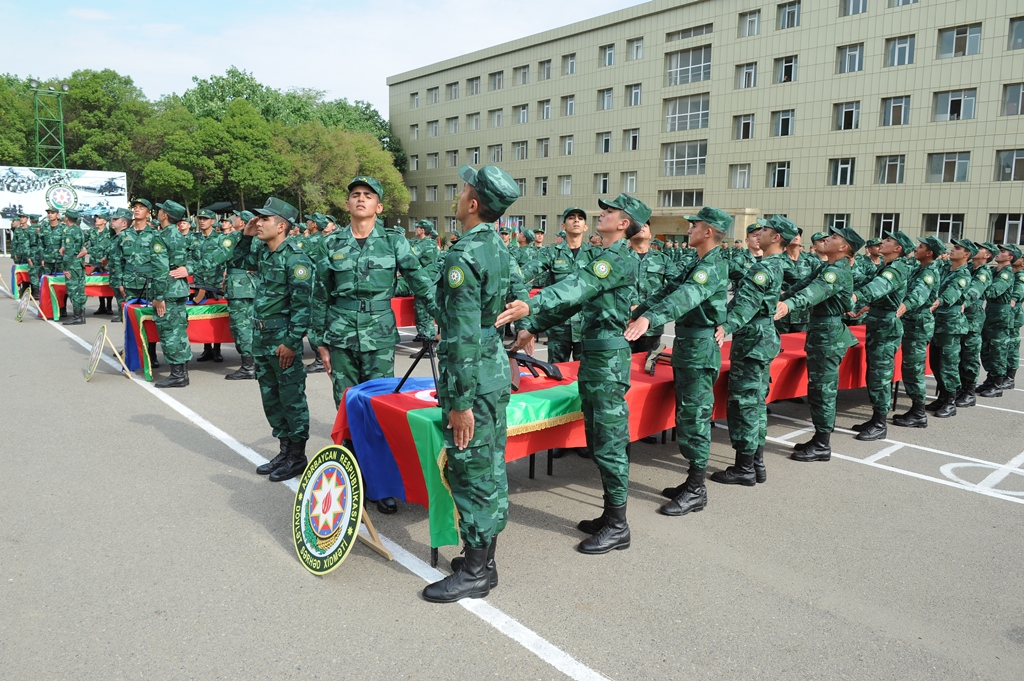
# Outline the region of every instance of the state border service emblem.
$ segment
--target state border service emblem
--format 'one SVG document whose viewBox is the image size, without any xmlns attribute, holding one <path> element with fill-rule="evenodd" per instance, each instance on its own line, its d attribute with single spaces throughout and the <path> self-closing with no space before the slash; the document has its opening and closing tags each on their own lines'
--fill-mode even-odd
<svg viewBox="0 0 1024 681">
<path fill-rule="evenodd" d="M 760 286 L 765 286 L 767 283 L 767 275 L 763 271 L 759 271 L 753 275 L 753 281 Z"/>
<path fill-rule="evenodd" d="M 611 266 L 606 260 L 599 260 L 594 263 L 593 267 L 594 275 L 601 279 L 608 277 L 611 272 Z"/>
<path fill-rule="evenodd" d="M 308 278 L 310 274 L 309 268 L 304 265 L 296 265 L 293 270 L 293 275 L 295 279 L 300 281 L 304 280 Z"/>
<path fill-rule="evenodd" d="M 693 273 L 693 280 L 702 285 L 708 282 L 708 272 L 702 269 L 700 269 Z"/>
<path fill-rule="evenodd" d="M 830 284 L 834 284 L 838 278 L 836 272 L 825 272 L 824 277 L 825 281 Z"/>
<path fill-rule="evenodd" d="M 448 270 L 447 278 L 450 288 L 457 288 L 463 284 L 465 280 L 465 275 L 462 269 L 457 266 L 453 266 Z"/>
<path fill-rule="evenodd" d="M 327 574 L 345 560 L 356 540 L 362 519 L 363 501 L 363 490 L 360 470 L 352 453 L 343 447 L 332 445 L 320 450 L 307 467 L 299 482 L 296 494 L 292 521 L 294 542 L 299 560 L 308 571 L 317 575 Z"/>
</svg>

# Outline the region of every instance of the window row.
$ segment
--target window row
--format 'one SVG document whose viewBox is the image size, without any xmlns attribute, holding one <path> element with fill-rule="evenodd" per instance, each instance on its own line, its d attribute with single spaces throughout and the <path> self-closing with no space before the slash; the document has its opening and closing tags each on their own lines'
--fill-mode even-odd
<svg viewBox="0 0 1024 681">
<path fill-rule="evenodd" d="M 935 236 L 943 241 L 962 238 L 964 234 L 965 213 L 926 213 L 921 215 L 921 233 L 925 236 Z M 1024 237 L 1024 213 L 994 213 L 989 215 L 989 238 L 996 243 L 1008 243 L 1021 244 Z M 902 231 L 901 213 L 871 213 L 871 233 L 873 237 L 880 238 L 887 232 Z M 827 229 L 833 227 L 839 229 L 853 226 L 850 213 L 830 213 L 824 215 L 823 227 Z"/>
</svg>

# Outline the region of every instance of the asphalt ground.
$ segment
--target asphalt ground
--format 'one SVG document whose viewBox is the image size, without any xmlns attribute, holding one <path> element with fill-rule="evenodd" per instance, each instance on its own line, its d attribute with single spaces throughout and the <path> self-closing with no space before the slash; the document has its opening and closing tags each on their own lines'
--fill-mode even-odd
<svg viewBox="0 0 1024 681">
<path fill-rule="evenodd" d="M 259 402 L 257 383 L 224 381 L 239 359 L 228 346 L 223 364 L 191 364 L 189 388 L 162 392 L 128 380 L 104 362 L 88 384 L 84 379 L 89 350 L 103 318 L 87 315 L 88 325 L 62 328 L 31 316 L 15 323 L 16 303 L 0 294 L 0 454 L 4 471 L 0 504 L 0 679 L 490 678 L 741 679 L 1020 679 L 1024 668 L 1024 532 L 1024 391 L 1017 390 L 919 430 L 889 427 L 889 440 L 862 444 L 845 431 L 833 434 L 833 461 L 803 465 L 785 458 L 808 424 L 806 404 L 771 404 L 768 482 L 751 489 L 708 483 L 709 507 L 701 513 L 675 519 L 657 515 L 660 488 L 681 482 L 686 471 L 675 444 L 633 444 L 629 516 L 632 548 L 597 557 L 578 554 L 576 522 L 600 514 L 601 486 L 593 462 L 572 456 L 554 461 L 554 476 L 545 476 L 542 454 L 532 481 L 526 459 L 510 464 L 511 518 L 497 549 L 501 584 L 486 600 L 434 606 L 418 598 L 430 572 L 426 509 L 405 503 L 393 517 L 368 510 L 397 557 L 389 563 L 360 543 L 338 569 L 323 578 L 307 574 L 295 556 L 289 521 L 295 489 L 255 475 L 252 460 L 277 453 Z M 335 412 L 326 374 L 306 382 L 311 411 L 311 452 L 328 443 Z M 838 426 L 846 428 L 870 415 L 865 390 L 840 392 Z M 713 431 L 712 471 L 732 463 L 727 430 Z M 410 351 L 399 350 L 398 371 L 408 368 Z M 106 323 L 118 346 L 123 326 Z M 440 569 L 459 551 L 444 547 Z"/>
</svg>

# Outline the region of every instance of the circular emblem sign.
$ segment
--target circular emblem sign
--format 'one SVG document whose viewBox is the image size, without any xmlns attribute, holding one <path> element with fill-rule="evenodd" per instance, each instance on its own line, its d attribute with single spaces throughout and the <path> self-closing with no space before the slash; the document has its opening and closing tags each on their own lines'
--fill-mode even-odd
<svg viewBox="0 0 1024 681">
<path fill-rule="evenodd" d="M 100 330 L 94 342 L 90 356 L 89 364 L 85 376 L 86 381 L 90 381 L 98 366 L 106 340 L 106 326 L 102 325 Z"/>
<path fill-rule="evenodd" d="M 17 322 L 21 322 L 26 311 L 28 310 L 31 298 L 30 292 L 26 289 L 20 298 L 18 310 L 16 317 Z"/>
<path fill-rule="evenodd" d="M 463 270 L 459 266 L 454 266 L 450 268 L 447 276 L 449 285 L 452 288 L 457 288 L 464 283 L 465 277 Z"/>
<path fill-rule="evenodd" d="M 75 208 L 78 204 L 78 196 L 76 190 L 70 186 L 65 184 L 55 184 L 48 188 L 45 194 L 45 201 L 49 207 L 62 211 Z"/>
<path fill-rule="evenodd" d="M 313 574 L 323 575 L 333 570 L 346 558 L 357 538 L 362 518 L 363 491 L 360 471 L 353 455 L 345 448 L 332 445 L 321 450 L 307 467 L 298 485 L 293 515 L 293 533 L 297 554 L 304 567 Z"/>
<path fill-rule="evenodd" d="M 602 279 L 608 277 L 611 271 L 611 265 L 606 261 L 600 260 L 594 263 L 593 269 L 595 276 Z"/>
</svg>

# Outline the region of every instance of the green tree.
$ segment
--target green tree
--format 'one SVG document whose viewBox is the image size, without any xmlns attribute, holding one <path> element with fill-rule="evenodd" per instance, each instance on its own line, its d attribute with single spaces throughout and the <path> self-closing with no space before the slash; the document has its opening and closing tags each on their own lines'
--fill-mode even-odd
<svg viewBox="0 0 1024 681">
<path fill-rule="evenodd" d="M 24 82 L 10 74 L 0 75 L 0 165 L 31 166 L 31 144 L 30 137 L 33 133 L 33 122 L 31 106 L 31 94 Z"/>
<path fill-rule="evenodd" d="M 246 100 L 236 99 L 230 103 L 223 121 L 224 130 L 229 140 L 224 159 L 226 163 L 226 181 L 243 209 L 246 204 L 246 196 L 255 197 L 268 195 L 286 184 L 289 173 L 288 161 L 278 150 L 274 142 L 273 129 Z"/>
</svg>

